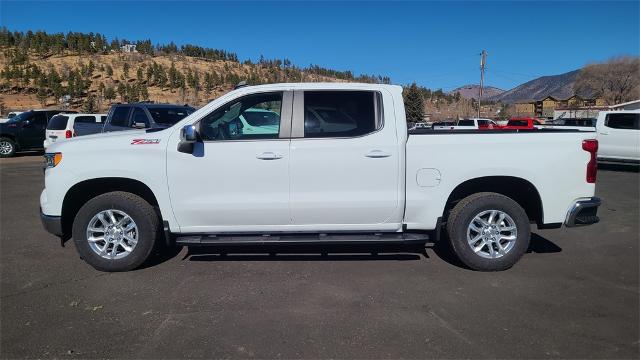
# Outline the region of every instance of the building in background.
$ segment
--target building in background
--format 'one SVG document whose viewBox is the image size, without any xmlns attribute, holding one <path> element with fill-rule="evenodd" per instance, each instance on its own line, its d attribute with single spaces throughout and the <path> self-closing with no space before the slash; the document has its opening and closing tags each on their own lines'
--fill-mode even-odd
<svg viewBox="0 0 640 360">
<path fill-rule="evenodd" d="M 555 119 L 560 117 L 567 118 L 588 118 L 597 116 L 598 111 L 609 107 L 605 107 L 603 98 L 584 98 L 577 95 L 573 95 L 563 99 L 552 96 L 547 96 L 541 99 L 521 102 L 515 104 L 515 112 L 517 116 L 527 116 L 540 118 Z"/>
</svg>

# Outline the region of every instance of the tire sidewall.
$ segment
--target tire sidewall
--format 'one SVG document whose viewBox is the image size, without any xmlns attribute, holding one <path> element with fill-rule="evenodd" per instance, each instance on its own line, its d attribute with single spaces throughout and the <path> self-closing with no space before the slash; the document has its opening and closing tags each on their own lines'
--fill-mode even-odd
<svg viewBox="0 0 640 360">
<path fill-rule="evenodd" d="M 86 203 L 78 212 L 74 221 L 72 230 L 74 242 L 79 255 L 88 263 L 96 269 L 102 271 L 128 271 L 136 268 L 142 264 L 149 256 L 154 247 L 157 230 L 152 220 L 148 218 L 144 211 L 134 204 L 114 194 L 106 194 L 97 197 Z M 91 249 L 86 236 L 86 229 L 91 219 L 100 212 L 109 209 L 119 210 L 124 212 L 130 216 L 136 224 L 138 231 L 138 241 L 135 247 L 131 253 L 122 259 L 106 259 L 98 255 Z"/>
<path fill-rule="evenodd" d="M 6 142 L 12 146 L 12 149 L 10 153 L 6 154 L 4 154 L 0 153 L 0 157 L 5 158 L 14 156 L 16 152 L 17 148 L 17 146 L 15 142 L 8 138 L 0 138 L 0 142 Z"/>
<path fill-rule="evenodd" d="M 450 240 L 454 251 L 464 264 L 475 270 L 492 271 L 496 271 L 508 269 L 515 264 L 528 249 L 530 237 L 530 226 L 526 212 L 514 201 L 508 198 L 500 196 L 486 196 L 475 200 L 464 207 L 456 218 L 453 226 L 454 230 Z M 467 239 L 467 230 L 469 225 L 475 216 L 486 210 L 498 210 L 504 212 L 510 216 L 516 224 L 517 234 L 516 242 L 513 248 L 505 255 L 499 258 L 490 259 L 482 257 L 474 252 L 468 244 Z"/>
</svg>

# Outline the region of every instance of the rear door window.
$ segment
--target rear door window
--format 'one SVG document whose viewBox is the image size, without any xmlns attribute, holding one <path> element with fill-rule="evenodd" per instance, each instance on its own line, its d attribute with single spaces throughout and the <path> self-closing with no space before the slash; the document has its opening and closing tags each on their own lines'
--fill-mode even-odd
<svg viewBox="0 0 640 360">
<path fill-rule="evenodd" d="M 140 108 L 136 107 L 133 112 L 132 117 L 132 123 L 133 125 L 140 124 L 144 124 L 144 127 L 149 127 L 149 121 L 146 114 L 142 108 Z"/>
<path fill-rule="evenodd" d="M 39 126 L 45 127 L 47 123 L 47 116 L 45 112 L 35 112 L 34 116 L 32 119 L 32 123 Z"/>
<path fill-rule="evenodd" d="M 458 121 L 458 126 L 474 126 L 474 121 L 472 120 L 462 120 Z"/>
<path fill-rule="evenodd" d="M 111 126 L 128 127 L 129 125 L 129 119 L 128 117 L 130 108 L 121 106 L 115 109 L 112 116 L 110 123 Z"/>
<path fill-rule="evenodd" d="M 49 130 L 65 130 L 67 126 L 68 116 L 60 115 L 56 115 L 51 118 L 47 126 L 48 131 Z"/>
<path fill-rule="evenodd" d="M 605 126 L 616 129 L 636 130 L 640 130 L 640 114 L 628 113 L 620 113 L 618 114 L 607 114 L 605 121 Z"/>
<path fill-rule="evenodd" d="M 383 126 L 379 116 L 380 112 L 376 107 L 376 99 L 377 93 L 370 91 L 304 91 L 304 138 L 347 137 L 359 136 L 374 132 Z"/>
</svg>

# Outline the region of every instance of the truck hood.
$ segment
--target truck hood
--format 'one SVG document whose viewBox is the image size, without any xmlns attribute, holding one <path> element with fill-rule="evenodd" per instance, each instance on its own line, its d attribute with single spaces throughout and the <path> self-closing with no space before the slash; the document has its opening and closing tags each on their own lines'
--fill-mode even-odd
<svg viewBox="0 0 640 360">
<path fill-rule="evenodd" d="M 121 131 L 102 133 L 76 137 L 63 141 L 54 143 L 47 148 L 47 152 L 54 152 L 71 151 L 87 149 L 96 150 L 101 148 L 104 149 L 141 144 L 160 144 L 166 136 L 167 132 L 162 131 L 150 132 L 148 133 L 144 130 L 128 130 L 126 131 Z"/>
</svg>

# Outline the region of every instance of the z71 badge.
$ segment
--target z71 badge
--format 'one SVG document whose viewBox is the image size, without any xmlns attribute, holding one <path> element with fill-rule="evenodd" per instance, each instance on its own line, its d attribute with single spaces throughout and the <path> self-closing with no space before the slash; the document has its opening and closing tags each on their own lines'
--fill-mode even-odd
<svg viewBox="0 0 640 360">
<path fill-rule="evenodd" d="M 139 145 L 154 144 L 158 144 L 160 143 L 160 139 L 133 139 L 131 143 L 131 145 Z"/>
</svg>

